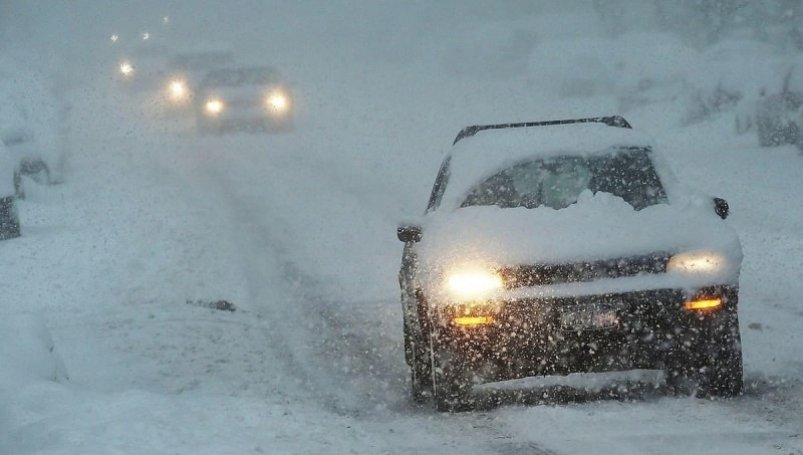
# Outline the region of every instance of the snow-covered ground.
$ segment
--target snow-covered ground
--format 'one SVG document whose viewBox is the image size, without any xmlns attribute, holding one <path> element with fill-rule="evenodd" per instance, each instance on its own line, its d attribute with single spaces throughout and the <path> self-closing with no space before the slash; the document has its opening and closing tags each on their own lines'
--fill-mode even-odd
<svg viewBox="0 0 803 455">
<path fill-rule="evenodd" d="M 760 149 L 753 134 L 735 135 L 731 110 L 688 125 L 690 89 L 677 81 L 712 69 L 692 66 L 699 53 L 675 41 L 616 38 L 605 59 L 627 54 L 630 79 L 659 79 L 659 88 L 633 100 L 623 80 L 612 75 L 578 96 L 566 96 L 577 81 L 561 85 L 571 61 L 541 71 L 552 52 L 597 36 L 590 14 L 565 14 L 534 18 L 458 15 L 429 6 L 429 16 L 365 6 L 366 17 L 332 6 L 325 21 L 310 7 L 292 6 L 277 14 L 289 23 L 277 28 L 245 27 L 242 36 L 275 38 L 242 49 L 251 61 L 271 55 L 294 81 L 299 115 L 293 133 L 274 135 L 197 136 L 171 123 L 142 116 L 141 99 L 117 91 L 101 58 L 77 70 L 66 94 L 72 106 L 67 125 L 69 156 L 63 185 L 31 186 L 20 208 L 24 236 L 0 243 L 5 266 L 0 289 L 0 454 L 212 453 L 803 453 L 803 305 L 803 238 L 799 203 L 803 158 L 794 147 Z M 401 247 L 395 237 L 396 222 L 421 213 L 442 154 L 461 127 L 473 123 L 570 117 L 613 112 L 623 113 L 635 128 L 652 135 L 682 181 L 730 202 L 729 224 L 740 234 L 744 249 L 740 306 L 747 389 L 741 398 L 717 401 L 667 396 L 650 372 L 607 376 L 531 379 L 483 388 L 481 405 L 473 412 L 446 416 L 408 402 L 397 281 Z M 661 80 L 649 71 L 655 46 L 671 53 L 683 70 Z M 575 57 L 586 71 L 607 71 L 581 52 Z M 203 306 L 218 299 L 233 303 L 236 311 L 219 311 Z M 213 35 L 249 15 L 223 16 Z M 537 23 L 539 50 L 526 39 L 527 24 Z M 400 26 L 387 31 L 378 25 L 392 17 Z"/>
</svg>

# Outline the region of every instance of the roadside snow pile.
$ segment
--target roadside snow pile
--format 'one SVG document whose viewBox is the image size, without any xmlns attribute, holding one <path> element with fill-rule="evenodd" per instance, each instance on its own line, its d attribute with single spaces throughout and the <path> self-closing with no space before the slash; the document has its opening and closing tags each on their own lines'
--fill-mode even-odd
<svg viewBox="0 0 803 455">
<path fill-rule="evenodd" d="M 682 115 L 674 120 L 681 124 L 694 123 L 719 112 L 736 110 L 744 124 L 754 112 L 756 102 L 762 93 L 771 94 L 781 92 L 786 74 L 793 70 L 801 56 L 759 41 L 735 39 L 723 40 L 707 48 L 699 50 L 688 45 L 677 35 L 665 33 L 628 33 L 615 38 L 596 36 L 539 42 L 533 49 L 528 58 L 528 77 L 531 85 L 546 89 L 561 98 L 586 98 L 598 96 L 613 96 L 617 100 L 619 112 L 624 114 L 658 103 Z"/>
<path fill-rule="evenodd" d="M 13 394 L 15 389 L 21 385 L 35 381 L 67 381 L 67 374 L 63 363 L 55 347 L 49 331 L 40 316 L 4 315 L 0 321 L 0 402 L 5 402 L 5 396 Z"/>
</svg>

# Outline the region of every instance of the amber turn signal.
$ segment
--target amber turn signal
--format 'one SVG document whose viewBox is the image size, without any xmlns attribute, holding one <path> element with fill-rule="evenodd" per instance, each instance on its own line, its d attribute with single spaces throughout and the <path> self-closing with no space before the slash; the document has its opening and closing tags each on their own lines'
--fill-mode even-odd
<svg viewBox="0 0 803 455">
<path fill-rule="evenodd" d="M 712 311 L 721 308 L 723 304 L 722 299 L 718 298 L 707 298 L 705 299 L 699 299 L 688 301 L 684 303 L 684 309 L 694 311 Z"/>
<path fill-rule="evenodd" d="M 483 325 L 491 324 L 494 322 L 494 318 L 491 316 L 458 316 L 453 319 L 454 324 L 460 326 L 467 327 Z"/>
</svg>

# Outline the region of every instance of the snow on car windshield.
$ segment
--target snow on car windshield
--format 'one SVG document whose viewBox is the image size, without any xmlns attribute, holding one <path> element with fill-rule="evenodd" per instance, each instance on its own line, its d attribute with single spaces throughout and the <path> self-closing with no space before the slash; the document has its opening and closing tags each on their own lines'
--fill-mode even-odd
<svg viewBox="0 0 803 455">
<path fill-rule="evenodd" d="M 473 188 L 460 207 L 495 205 L 505 208 L 519 207 L 534 208 L 544 206 L 556 209 L 565 208 L 577 202 L 579 195 L 586 190 L 609 193 L 622 198 L 637 210 L 653 205 L 667 202 L 666 195 L 649 157 L 649 150 L 642 148 L 613 149 L 608 153 L 589 156 L 568 155 L 522 161 L 495 174 Z"/>
</svg>

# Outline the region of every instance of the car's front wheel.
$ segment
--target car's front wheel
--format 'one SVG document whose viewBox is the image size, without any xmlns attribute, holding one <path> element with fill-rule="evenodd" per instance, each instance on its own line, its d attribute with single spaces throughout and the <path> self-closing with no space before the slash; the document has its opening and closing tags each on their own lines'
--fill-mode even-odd
<svg viewBox="0 0 803 455">
<path fill-rule="evenodd" d="M 405 335 L 405 349 L 406 359 L 410 369 L 411 377 L 411 394 L 412 400 L 416 403 L 422 403 L 426 401 L 428 395 L 432 390 L 431 360 L 430 356 L 429 343 L 421 336 L 417 336 L 405 323 L 404 337 Z"/>
<path fill-rule="evenodd" d="M 667 372 L 667 382 L 671 388 L 677 391 L 686 391 L 690 388 L 700 396 L 731 397 L 741 395 L 743 388 L 743 366 L 738 317 L 735 313 L 725 314 L 710 323 L 706 329 L 702 331 L 696 341 L 683 348 L 680 353 L 676 353 L 676 358 Z"/>
<path fill-rule="evenodd" d="M 455 412 L 469 409 L 471 405 L 471 399 L 472 385 L 470 372 L 465 363 L 459 356 L 440 345 L 435 337 L 431 337 L 432 377 L 433 397 L 436 410 L 440 412 Z"/>
</svg>

